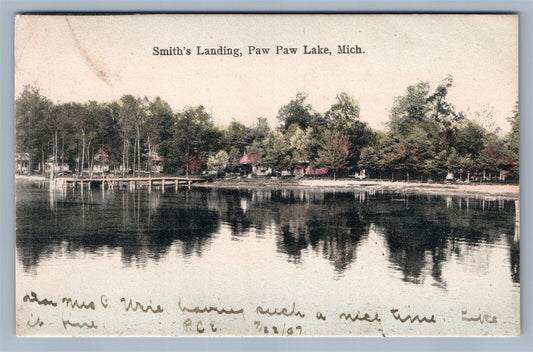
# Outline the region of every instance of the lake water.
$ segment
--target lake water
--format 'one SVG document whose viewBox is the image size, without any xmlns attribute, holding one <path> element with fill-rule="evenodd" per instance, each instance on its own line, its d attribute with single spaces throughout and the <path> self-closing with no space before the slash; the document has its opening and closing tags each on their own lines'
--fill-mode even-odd
<svg viewBox="0 0 533 352">
<path fill-rule="evenodd" d="M 16 189 L 17 332 L 21 335 L 85 336 L 89 335 L 188 336 L 218 335 L 285 336 L 342 336 L 480 335 L 513 336 L 520 334 L 520 277 L 519 234 L 515 217 L 515 201 L 497 198 L 356 191 L 285 189 L 198 189 L 167 192 L 139 190 L 51 190 L 43 185 L 18 183 Z M 69 305 L 68 298 L 93 305 L 94 309 Z M 402 321 L 407 315 L 425 317 L 426 321 Z M 46 304 L 44 298 L 58 305 Z"/>
</svg>

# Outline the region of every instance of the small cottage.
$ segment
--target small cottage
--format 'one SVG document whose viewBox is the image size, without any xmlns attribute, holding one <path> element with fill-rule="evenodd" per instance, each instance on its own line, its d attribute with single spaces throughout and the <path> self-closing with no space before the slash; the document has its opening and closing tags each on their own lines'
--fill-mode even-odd
<svg viewBox="0 0 533 352">
<path fill-rule="evenodd" d="M 309 162 L 303 162 L 296 164 L 294 171 L 294 175 L 301 176 L 305 175 L 306 176 L 323 176 L 327 174 L 328 173 L 328 169 L 327 168 L 322 166 L 318 166 L 317 164 Z"/>
<path fill-rule="evenodd" d="M 23 175 L 28 175 L 30 172 L 30 157 L 29 153 L 16 153 L 15 156 L 15 166 L 16 174 Z"/>
<path fill-rule="evenodd" d="M 112 155 L 110 151 L 104 146 L 102 146 L 97 152 L 94 157 L 93 173 L 108 173 L 113 162 L 112 159 Z"/>
</svg>

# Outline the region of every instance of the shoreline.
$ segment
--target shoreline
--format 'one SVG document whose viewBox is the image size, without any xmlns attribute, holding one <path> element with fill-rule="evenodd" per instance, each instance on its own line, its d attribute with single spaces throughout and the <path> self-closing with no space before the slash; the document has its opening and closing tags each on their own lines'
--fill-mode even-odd
<svg viewBox="0 0 533 352">
<path fill-rule="evenodd" d="M 287 179 L 275 178 L 239 178 L 237 179 L 217 179 L 213 181 L 192 184 L 192 187 L 199 188 L 220 188 L 243 189 L 256 189 L 260 188 L 269 189 L 288 189 L 292 188 L 301 189 L 313 189 L 355 191 L 353 190 L 367 191 L 369 190 L 380 191 L 418 193 L 448 195 L 468 195 L 472 196 L 479 195 L 506 198 L 518 200 L 520 197 L 520 187 L 516 184 L 438 183 L 407 182 L 403 181 L 369 180 L 341 179 L 334 180 L 330 179 L 311 179 L 301 178 L 297 179 L 291 178 Z M 27 176 L 15 175 L 15 182 L 49 182 L 44 176 Z"/>
<path fill-rule="evenodd" d="M 366 191 L 370 190 L 379 191 L 400 192 L 448 195 L 468 195 L 472 196 L 479 195 L 513 199 L 518 200 L 520 197 L 520 190 L 519 185 L 485 184 L 431 183 L 396 181 L 340 179 L 336 180 L 326 179 L 291 179 L 287 180 L 257 179 L 239 179 L 235 180 L 217 180 L 212 182 L 195 184 L 194 187 L 215 188 L 252 189 L 256 188 L 279 189 L 287 189 L 291 188 L 304 189 L 315 189 L 334 190 L 353 191 L 355 190 Z"/>
</svg>

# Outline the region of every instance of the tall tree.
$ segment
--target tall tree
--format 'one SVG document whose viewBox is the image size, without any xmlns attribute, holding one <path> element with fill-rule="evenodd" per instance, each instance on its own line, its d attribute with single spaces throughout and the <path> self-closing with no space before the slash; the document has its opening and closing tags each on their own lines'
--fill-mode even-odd
<svg viewBox="0 0 533 352">
<path fill-rule="evenodd" d="M 396 98 L 390 113 L 390 118 L 389 127 L 391 131 L 397 131 L 402 134 L 407 134 L 412 126 L 417 123 L 427 121 L 427 117 L 431 107 L 428 105 L 429 89 L 429 84 L 426 82 L 420 82 L 416 84 L 409 86 L 405 95 Z"/>
<path fill-rule="evenodd" d="M 326 112 L 324 117 L 326 130 L 330 132 L 334 131 L 347 137 L 351 145 L 351 151 L 353 155 L 352 159 L 353 165 L 357 164 L 362 149 L 373 142 L 375 139 L 375 134 L 367 124 L 359 120 L 360 108 L 359 102 L 351 96 L 343 92 L 336 96 L 336 103 L 332 105 L 330 109 Z"/>
<path fill-rule="evenodd" d="M 519 102 L 517 101 L 514 108 L 512 116 L 507 119 L 511 125 L 511 129 L 504 138 L 505 147 L 506 165 L 506 169 L 510 172 L 512 177 L 518 178 L 519 174 L 520 161 L 519 158 L 519 146 L 520 142 L 519 133 Z"/>
<path fill-rule="evenodd" d="M 52 107 L 50 122 L 54 125 L 50 127 L 54 128 L 54 146 L 53 151 L 55 168 L 57 169 L 60 164 L 62 169 L 65 165 L 66 160 L 69 156 L 71 148 L 71 145 L 75 145 L 75 141 L 73 137 L 75 133 L 75 128 L 70 116 L 70 104 L 57 104 Z"/>
<path fill-rule="evenodd" d="M 469 120 L 464 123 L 460 124 L 457 129 L 455 138 L 452 145 L 456 150 L 459 154 L 464 155 L 469 154 L 476 159 L 484 145 L 486 138 L 487 134 L 486 130 L 481 127 L 476 121 Z"/>
<path fill-rule="evenodd" d="M 195 160 L 195 165 L 198 164 L 197 160 L 206 160 L 210 152 L 221 150 L 220 140 L 222 139 L 222 133 L 214 127 L 211 116 L 207 112 L 203 106 L 189 107 L 177 114 L 177 117 L 173 132 L 172 151 L 172 159 L 179 164 L 168 165 L 173 169 L 177 171 L 177 166 L 181 166 L 178 161 L 189 160 Z M 197 158 L 192 158 L 194 154 Z"/>
<path fill-rule="evenodd" d="M 242 156 L 246 146 L 246 137 L 248 129 L 246 127 L 243 123 L 233 120 L 230 124 L 225 132 L 225 148 L 229 155 L 230 159 L 234 159 Z"/>
<path fill-rule="evenodd" d="M 149 105 L 147 113 L 146 122 L 144 131 L 147 139 L 148 151 L 148 156 L 147 160 L 148 164 L 148 170 L 151 171 L 152 154 L 157 153 L 165 158 L 168 158 L 168 151 L 172 137 L 172 130 L 174 121 L 172 109 L 168 103 L 157 96 Z"/>
<path fill-rule="evenodd" d="M 228 153 L 224 150 L 220 150 L 219 152 L 215 154 L 210 156 L 207 161 L 207 167 L 212 170 L 218 172 L 222 171 L 227 165 L 228 161 L 229 161 L 229 157 Z"/>
<path fill-rule="evenodd" d="M 48 156 L 48 150 L 47 146 L 52 137 L 49 125 L 49 121 L 51 110 L 53 105 L 51 101 L 45 97 L 41 95 L 38 88 L 30 86 L 26 86 L 21 94 L 17 99 L 15 103 L 16 141 L 16 150 L 21 153 L 26 152 L 30 154 L 30 171 L 34 169 L 35 164 L 40 163 L 42 173 L 44 169 L 45 160 Z"/>
<path fill-rule="evenodd" d="M 274 129 L 267 137 L 265 141 L 265 147 L 263 159 L 264 162 L 269 165 L 275 170 L 279 171 L 283 170 L 287 168 L 291 165 L 292 159 L 291 151 L 289 142 L 282 133 L 282 132 Z"/>
<path fill-rule="evenodd" d="M 384 172 L 387 171 L 384 150 L 387 143 L 388 134 L 384 132 L 377 132 L 375 140 L 371 144 L 361 149 L 359 160 L 357 166 L 368 171 L 369 177 L 371 177 L 374 173 L 381 178 L 382 178 Z"/>
<path fill-rule="evenodd" d="M 429 115 L 432 120 L 446 127 L 450 126 L 452 122 L 460 122 L 464 120 L 464 114 L 457 114 L 454 107 L 446 100 L 449 91 L 453 86 L 453 77 L 449 75 L 442 80 L 435 90 L 427 99 L 430 109 Z"/>
<path fill-rule="evenodd" d="M 302 130 L 298 125 L 294 124 L 289 127 L 289 128 L 285 135 L 288 140 L 292 163 L 294 164 L 305 161 L 310 161 L 314 158 L 313 151 L 317 142 L 312 136 L 313 132 L 313 128 L 309 126 L 306 130 Z"/>
<path fill-rule="evenodd" d="M 145 100 L 138 99 L 131 95 L 123 95 L 119 103 L 120 104 L 119 115 L 121 130 L 124 142 L 123 149 L 123 160 L 126 160 L 126 165 L 123 164 L 123 170 L 127 169 L 129 162 L 129 140 L 134 139 L 134 150 L 132 171 L 135 172 L 136 167 L 139 176 L 140 172 L 140 148 L 141 130 L 146 118 Z"/>
<path fill-rule="evenodd" d="M 292 124 L 297 124 L 301 129 L 305 129 L 310 126 L 315 126 L 321 119 L 320 115 L 315 111 L 311 105 L 306 103 L 307 95 L 306 93 L 301 92 L 296 95 L 296 97 L 287 104 L 283 106 L 279 109 L 277 117 L 281 128 L 286 131 Z"/>
<path fill-rule="evenodd" d="M 93 157 L 96 151 L 97 151 L 99 139 L 103 144 L 101 136 L 103 131 L 107 131 L 107 129 L 104 125 L 103 121 L 110 117 L 110 112 L 107 107 L 101 105 L 94 101 L 91 101 L 83 105 L 76 105 L 74 108 L 76 125 L 78 128 L 78 135 L 81 140 L 81 161 L 79 171 L 81 175 L 86 165 L 90 172 L 92 172 L 93 161 Z M 103 115 L 109 113 L 108 117 Z M 103 140 L 106 140 L 105 136 Z"/>
<path fill-rule="evenodd" d="M 360 107 L 359 102 L 346 93 L 342 92 L 336 96 L 336 103 L 332 105 L 330 109 L 325 114 L 325 123 L 328 130 L 334 130 L 341 131 L 351 126 L 359 119 Z"/>
</svg>

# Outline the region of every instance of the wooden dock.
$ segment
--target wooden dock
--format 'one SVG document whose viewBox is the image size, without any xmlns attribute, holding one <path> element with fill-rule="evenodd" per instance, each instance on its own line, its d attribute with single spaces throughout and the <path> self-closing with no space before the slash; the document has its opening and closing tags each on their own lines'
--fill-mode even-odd
<svg viewBox="0 0 533 352">
<path fill-rule="evenodd" d="M 190 189 L 192 184 L 195 183 L 204 182 L 206 179 L 199 177 L 183 177 L 161 176 L 155 177 L 110 177 L 88 178 L 57 178 L 51 181 L 57 187 L 71 187 L 83 189 L 86 187 L 90 188 L 95 187 L 99 187 L 102 189 L 115 189 L 126 188 L 132 190 L 139 188 L 147 188 L 150 193 L 153 188 L 159 188 L 164 192 L 166 188 L 174 188 L 176 192 L 180 186 L 186 187 Z"/>
</svg>

